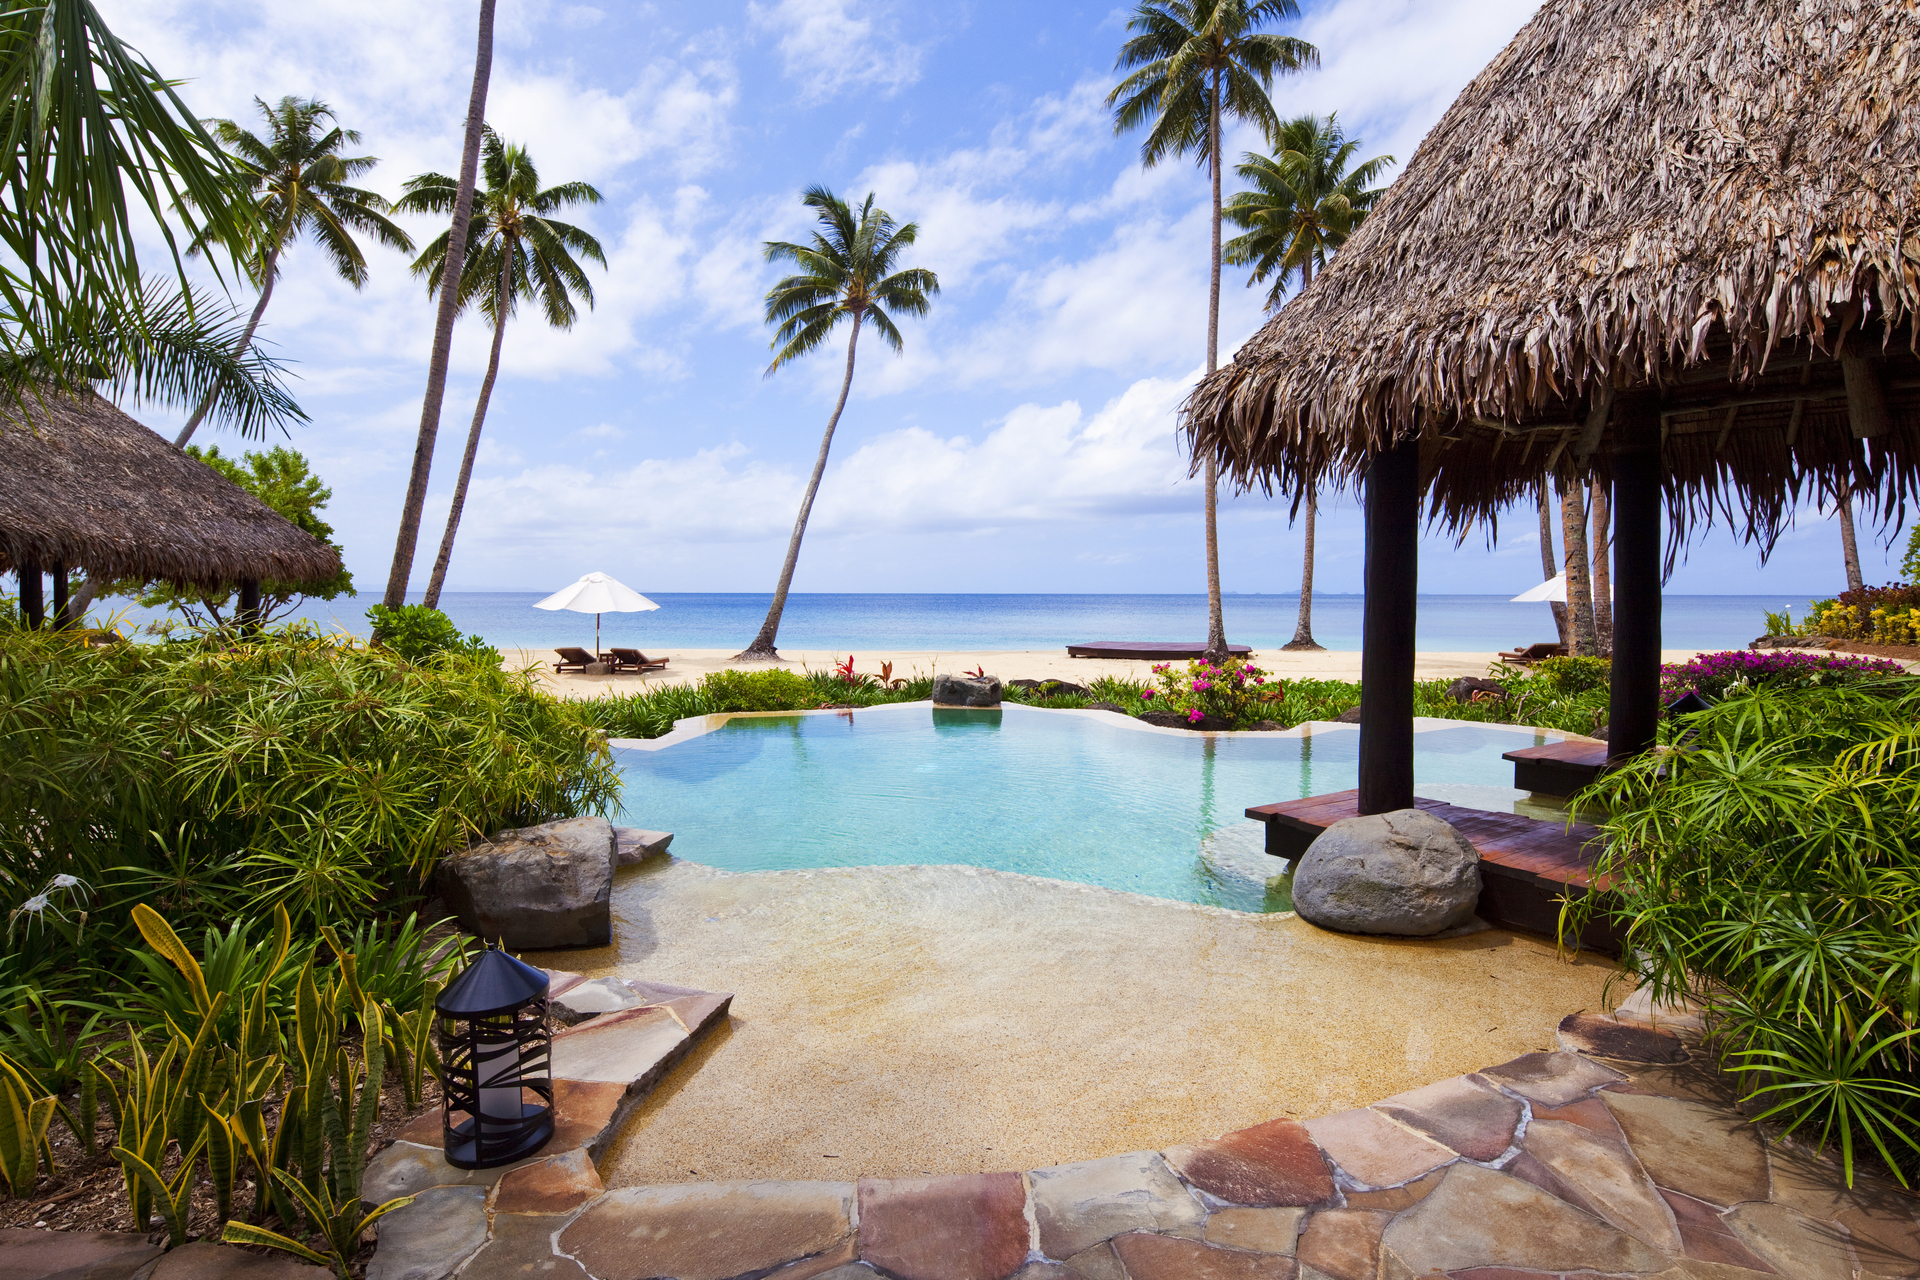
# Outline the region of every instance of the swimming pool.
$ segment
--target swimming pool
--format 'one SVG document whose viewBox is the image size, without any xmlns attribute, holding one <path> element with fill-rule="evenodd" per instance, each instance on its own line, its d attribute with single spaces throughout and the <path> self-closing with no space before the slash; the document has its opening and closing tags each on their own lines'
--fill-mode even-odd
<svg viewBox="0 0 1920 1280">
<path fill-rule="evenodd" d="M 1233 874 L 1225 846 L 1250 849 L 1246 807 L 1354 787 L 1357 780 L 1358 727 L 1315 725 L 1306 732 L 1215 735 L 1146 730 L 1109 713 L 1060 712 L 1011 705 L 990 712 L 935 709 L 924 703 L 863 709 L 853 713 L 733 717 L 708 733 L 685 729 L 655 743 L 615 748 L 625 779 L 620 823 L 674 832 L 673 855 L 734 872 L 899 864 L 966 864 L 1250 911 L 1285 909 L 1287 902 L 1255 879 Z M 1501 753 L 1562 736 L 1513 727 L 1424 721 L 1416 735 L 1415 770 L 1422 795 L 1480 808 L 1510 808 L 1519 797 Z"/>
</svg>

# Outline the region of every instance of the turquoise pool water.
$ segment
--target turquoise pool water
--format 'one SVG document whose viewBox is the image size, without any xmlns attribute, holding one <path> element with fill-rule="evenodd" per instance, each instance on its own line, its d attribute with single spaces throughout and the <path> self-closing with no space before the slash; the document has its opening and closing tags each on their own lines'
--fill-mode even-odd
<svg viewBox="0 0 1920 1280">
<path fill-rule="evenodd" d="M 1201 858 L 1201 843 L 1224 827 L 1245 822 L 1245 808 L 1356 786 L 1358 729 L 1321 729 L 1309 737 L 1265 735 L 1226 738 L 1141 732 L 1111 719 L 1010 706 L 998 711 L 939 711 L 922 704 L 829 715 L 734 718 L 712 733 L 659 748 L 616 751 L 626 779 L 620 823 L 675 832 L 674 855 L 734 872 L 893 864 L 967 864 L 1245 910 L 1269 909 L 1264 893 Z M 1468 805 L 1481 787 L 1493 806 L 1515 794 L 1502 752 L 1541 741 L 1532 731 L 1474 725 L 1428 729 L 1416 734 L 1416 779 L 1429 795 Z"/>
</svg>

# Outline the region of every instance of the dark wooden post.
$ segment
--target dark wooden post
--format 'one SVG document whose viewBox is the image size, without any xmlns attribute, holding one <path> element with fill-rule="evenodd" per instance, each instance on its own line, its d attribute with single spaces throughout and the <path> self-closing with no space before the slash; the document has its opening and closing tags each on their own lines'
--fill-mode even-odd
<svg viewBox="0 0 1920 1280">
<path fill-rule="evenodd" d="M 1420 496 L 1418 443 L 1408 439 L 1372 457 L 1365 478 L 1365 544 L 1361 718 L 1358 813 L 1365 815 L 1412 808 L 1414 795 L 1413 732 L 1416 606 Z"/>
<path fill-rule="evenodd" d="M 1659 714 L 1662 583 L 1662 479 L 1660 401 L 1657 391 L 1643 389 L 1619 394 L 1613 404 L 1614 457 L 1613 474 L 1614 642 L 1610 693 L 1609 756 L 1619 758 L 1643 752 L 1653 744 Z"/>
<path fill-rule="evenodd" d="M 34 560 L 21 560 L 16 567 L 19 584 L 19 604 L 26 626 L 31 629 L 41 629 L 45 624 L 45 612 L 43 570 L 41 563 Z"/>
<path fill-rule="evenodd" d="M 261 598 L 260 580 L 253 578 L 240 580 L 236 621 L 243 632 L 256 633 L 260 630 Z"/>
<path fill-rule="evenodd" d="M 57 629 L 67 627 L 70 621 L 67 616 L 69 597 L 69 583 L 66 565 L 56 565 L 51 569 L 52 587 L 51 609 L 52 617 L 52 626 Z"/>
</svg>

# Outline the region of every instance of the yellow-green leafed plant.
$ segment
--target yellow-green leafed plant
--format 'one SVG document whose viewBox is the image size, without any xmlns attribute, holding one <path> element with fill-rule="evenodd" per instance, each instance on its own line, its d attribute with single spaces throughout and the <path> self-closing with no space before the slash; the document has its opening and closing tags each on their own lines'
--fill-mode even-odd
<svg viewBox="0 0 1920 1280">
<path fill-rule="evenodd" d="M 200 1140 L 184 1151 L 172 1180 L 165 1179 L 153 1164 L 125 1148 L 115 1146 L 113 1153 L 130 1181 L 138 1179 L 158 1207 L 167 1227 L 170 1248 L 186 1242 L 192 1188 L 197 1169 L 197 1159 L 206 1139 L 203 1132 Z"/>
<path fill-rule="evenodd" d="M 327 1248 L 323 1252 L 277 1232 L 252 1224 L 228 1220 L 221 1239 L 228 1243 L 260 1246 L 280 1250 L 333 1269 L 340 1280 L 349 1280 L 349 1264 L 358 1251 L 363 1231 L 387 1214 L 412 1203 L 412 1196 L 394 1198 L 365 1213 L 357 1193 L 338 1200 L 324 1184 L 313 1190 L 281 1169 L 272 1170 L 273 1177 L 299 1205 Z"/>
<path fill-rule="evenodd" d="M 28 1077 L 4 1057 L 0 1057 L 0 1180 L 4 1180 L 11 1195 L 25 1198 L 33 1189 L 42 1149 L 47 1147 L 47 1133 L 55 1108 L 55 1099 L 51 1096 L 36 1097 Z M 53 1166 L 50 1147 L 46 1152 L 49 1171 Z"/>
<path fill-rule="evenodd" d="M 422 1104 L 425 1080 L 428 1074 L 438 1075 L 438 1063 L 433 1039 L 434 1007 L 443 984 L 430 980 L 426 985 L 420 1006 L 408 1012 L 391 1015 L 387 1046 L 399 1065 L 408 1109 L 416 1109 Z"/>
</svg>

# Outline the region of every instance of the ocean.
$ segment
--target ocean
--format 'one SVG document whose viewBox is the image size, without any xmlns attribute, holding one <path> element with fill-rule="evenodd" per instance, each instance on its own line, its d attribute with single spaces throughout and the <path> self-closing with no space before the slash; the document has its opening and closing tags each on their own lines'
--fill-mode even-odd
<svg viewBox="0 0 1920 1280">
<path fill-rule="evenodd" d="M 1208 609 L 1204 595 L 992 594 L 795 594 L 789 596 L 779 636 L 781 648 L 895 651 L 1041 650 L 1100 640 L 1204 641 Z M 770 594 L 655 593 L 658 611 L 602 617 L 602 643 L 642 648 L 742 648 L 755 636 L 770 600 Z M 1417 643 L 1425 651 L 1489 651 L 1556 638 L 1546 604 L 1512 604 L 1503 596 L 1423 595 L 1418 600 Z M 592 645 L 593 617 L 531 608 L 544 592 L 463 592 L 443 594 L 441 606 L 464 631 L 480 634 L 497 648 L 549 648 L 557 644 Z M 1764 611 L 1805 603 L 1773 596 L 1667 596 L 1662 610 L 1665 648 L 1741 648 L 1764 631 Z M 1270 650 L 1294 635 L 1298 596 L 1232 594 L 1223 599 L 1228 641 Z M 1313 632 L 1320 644 L 1335 651 L 1361 648 L 1361 595 L 1324 594 L 1314 597 Z M 321 625 L 367 634 L 366 611 L 380 597 L 365 594 L 329 602 L 307 602 L 298 613 Z M 129 621 L 140 624 L 158 615 L 129 610 Z"/>
</svg>

